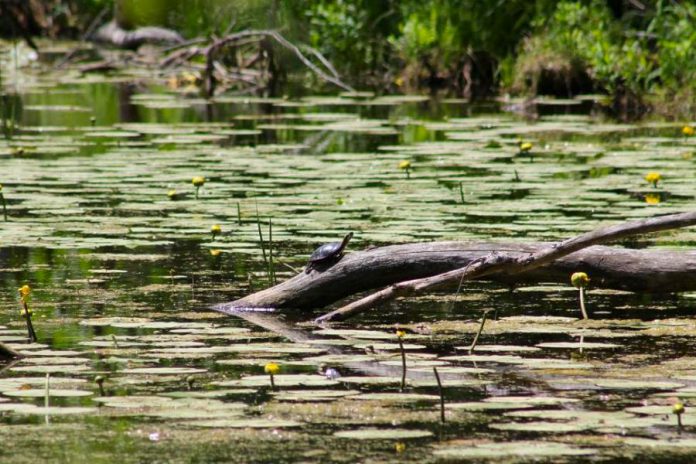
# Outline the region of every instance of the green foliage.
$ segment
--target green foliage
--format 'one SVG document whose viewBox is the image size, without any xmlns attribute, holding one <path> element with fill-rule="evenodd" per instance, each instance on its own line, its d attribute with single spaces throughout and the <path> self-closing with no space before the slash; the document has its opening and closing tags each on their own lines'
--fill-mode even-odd
<svg viewBox="0 0 696 464">
<path fill-rule="evenodd" d="M 561 63 L 569 69 L 572 62 L 580 62 L 600 87 L 612 94 L 622 91 L 640 95 L 656 92 L 675 92 L 694 85 L 696 54 L 696 5 L 689 2 L 678 3 L 658 1 L 654 10 L 646 11 L 641 22 L 630 14 L 616 19 L 603 1 L 580 2 L 565 0 L 558 4 L 553 14 L 548 16 L 540 15 L 534 22 L 536 34 L 526 42 L 524 49 L 507 81 L 519 84 L 519 76 L 534 72 L 532 63 L 536 63 L 539 68 L 554 63 Z"/>
</svg>

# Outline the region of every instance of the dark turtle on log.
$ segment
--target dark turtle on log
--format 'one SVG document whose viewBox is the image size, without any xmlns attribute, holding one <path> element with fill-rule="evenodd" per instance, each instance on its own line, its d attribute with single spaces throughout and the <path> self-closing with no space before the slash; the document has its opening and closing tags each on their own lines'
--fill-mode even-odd
<svg viewBox="0 0 696 464">
<path fill-rule="evenodd" d="M 308 273 L 317 265 L 326 263 L 340 259 L 346 246 L 353 236 L 353 232 L 350 232 L 345 236 L 341 242 L 334 242 L 322 245 L 313 252 L 309 259 L 305 272 Z"/>
</svg>

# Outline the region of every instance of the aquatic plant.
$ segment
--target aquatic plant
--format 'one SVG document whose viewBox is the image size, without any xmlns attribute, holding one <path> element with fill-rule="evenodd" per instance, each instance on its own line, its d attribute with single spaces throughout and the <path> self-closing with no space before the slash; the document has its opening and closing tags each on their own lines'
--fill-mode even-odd
<svg viewBox="0 0 696 464">
<path fill-rule="evenodd" d="M 479 328 L 471 345 L 470 345 L 468 350 L 469 354 L 473 353 L 478 343 L 478 341 L 483 330 L 487 319 L 488 313 L 492 310 L 485 310 L 483 313 L 481 321 Z"/>
<path fill-rule="evenodd" d="M 170 200 L 175 201 L 179 199 L 179 194 L 176 190 L 172 189 L 167 192 L 167 196 Z"/>
<path fill-rule="evenodd" d="M 206 180 L 205 177 L 201 176 L 196 176 L 192 178 L 192 183 L 195 188 L 195 196 L 197 200 L 199 197 L 199 192 L 200 188 L 204 185 Z"/>
<path fill-rule="evenodd" d="M 681 432 L 683 426 L 682 423 L 682 417 L 681 417 L 685 412 L 685 408 L 684 404 L 680 401 L 678 401 L 673 404 L 672 411 L 672 413 L 676 415 L 677 417 L 677 424 L 679 432 Z"/>
<path fill-rule="evenodd" d="M 579 289 L 579 296 L 580 308 L 582 313 L 583 319 L 588 319 L 588 315 L 586 311 L 584 300 L 584 290 L 589 284 L 590 280 L 587 274 L 583 272 L 576 272 L 571 275 L 571 282 L 573 286 Z"/>
<path fill-rule="evenodd" d="M 96 376 L 94 380 L 97 384 L 99 388 L 100 393 L 101 397 L 106 396 L 105 390 L 103 385 L 105 380 L 104 376 L 100 375 Z"/>
<path fill-rule="evenodd" d="M 212 225 L 210 230 L 212 235 L 212 238 L 215 239 L 217 235 L 221 234 L 222 233 L 222 229 L 220 225 L 219 224 L 216 224 Z"/>
<path fill-rule="evenodd" d="M 37 342 L 37 337 L 32 323 L 31 316 L 32 312 L 28 306 L 28 299 L 31 292 L 31 287 L 26 284 L 18 289 L 20 296 L 22 307 L 20 314 L 24 316 L 26 321 L 29 340 L 32 342 Z"/>
<path fill-rule="evenodd" d="M 395 444 L 395 451 L 398 455 L 399 454 L 403 453 L 406 449 L 406 444 L 402 442 L 398 442 L 396 443 Z"/>
<path fill-rule="evenodd" d="M 433 365 L 433 372 L 438 386 L 438 390 L 440 402 L 440 419 L 443 424 L 446 420 L 445 411 L 445 404 L 444 391 L 440 377 L 436 367 Z"/>
<path fill-rule="evenodd" d="M 4 220 L 7 222 L 8 220 L 7 212 L 6 203 L 2 190 L 3 188 L 2 184 L 0 184 L 0 202 L 2 203 Z"/>
<path fill-rule="evenodd" d="M 689 136 L 693 136 L 696 131 L 695 130 L 692 126 L 686 126 L 682 127 L 681 131 L 683 135 L 689 137 Z"/>
<path fill-rule="evenodd" d="M 662 177 L 660 173 L 656 172 L 650 172 L 645 175 L 644 179 L 649 183 L 653 185 L 653 188 L 657 188 L 658 183 L 662 180 Z"/>
<path fill-rule="evenodd" d="M 404 160 L 400 162 L 399 161 L 398 168 L 401 170 L 405 171 L 407 179 L 410 178 L 410 173 L 412 166 L 410 161 L 408 160 Z"/>
<path fill-rule="evenodd" d="M 280 371 L 280 366 L 276 363 L 270 362 L 272 363 L 267 363 L 264 368 L 264 372 L 270 376 L 270 381 L 271 389 L 275 391 L 276 388 L 274 380 L 274 376 L 278 374 Z"/>
<path fill-rule="evenodd" d="M 400 390 L 403 392 L 405 390 L 406 376 L 407 367 L 406 362 L 406 355 L 405 350 L 403 344 L 403 340 L 406 334 L 404 330 L 397 329 L 396 332 L 397 339 L 399 344 L 402 364 L 402 374 L 400 386 Z"/>
</svg>

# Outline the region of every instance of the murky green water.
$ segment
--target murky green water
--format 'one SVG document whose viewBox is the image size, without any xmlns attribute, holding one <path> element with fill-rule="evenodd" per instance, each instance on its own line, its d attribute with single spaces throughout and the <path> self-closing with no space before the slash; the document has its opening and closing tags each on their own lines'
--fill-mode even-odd
<svg viewBox="0 0 696 464">
<path fill-rule="evenodd" d="M 557 240 L 608 223 L 694 208 L 695 139 L 681 136 L 682 122 L 617 125 L 588 117 L 586 100 L 539 106 L 541 117 L 532 123 L 500 111 L 498 103 L 475 105 L 416 96 L 343 95 L 270 99 L 224 96 L 209 104 L 170 79 L 135 75 L 92 75 L 14 67 L 11 48 L 2 54 L 3 109 L 8 122 L 0 146 L 0 175 L 9 221 L 0 223 L 0 340 L 27 355 L 20 363 L 0 365 L 1 462 L 362 462 L 472 460 L 575 462 L 691 462 L 696 420 L 688 402 L 696 393 L 694 295 L 651 297 L 590 289 L 587 301 L 593 320 L 578 322 L 577 293 L 571 286 L 543 285 L 513 290 L 483 283 L 469 285 L 458 299 L 439 294 L 398 302 L 325 331 L 309 325 L 288 329 L 321 313 L 233 317 L 209 311 L 210 304 L 234 299 L 270 285 L 257 230 L 260 221 L 266 242 L 271 221 L 276 279 L 283 280 L 302 267 L 316 245 L 355 231 L 350 248 L 426 240 Z M 680 230 L 634 241 L 630 245 L 689 249 L 696 241 L 695 230 Z M 26 283 L 33 287 L 30 303 L 39 342 L 28 344 L 17 289 Z M 400 393 L 401 361 L 394 327 L 405 327 L 409 377 L 405 393 Z M 483 310 L 497 309 L 473 355 L 467 353 Z M 434 365 L 444 378 L 447 423 L 441 425 Z M 670 410 L 678 397 L 687 404 L 681 434 Z M 263 367 L 271 361 L 281 365 L 274 392 Z M 651 170 L 662 173 L 663 181 L 654 189 L 643 178 Z M 207 178 L 196 200 L 192 177 Z M 534 143 L 530 154 L 519 154 L 520 139 Z M 49 409 L 45 409 L 46 373 L 50 374 Z M 406 159 L 412 163 L 409 175 L 397 166 Z M 223 233 L 213 238 L 209 231 L 216 223 Z M 103 377 L 104 397 L 94 380 Z"/>
</svg>

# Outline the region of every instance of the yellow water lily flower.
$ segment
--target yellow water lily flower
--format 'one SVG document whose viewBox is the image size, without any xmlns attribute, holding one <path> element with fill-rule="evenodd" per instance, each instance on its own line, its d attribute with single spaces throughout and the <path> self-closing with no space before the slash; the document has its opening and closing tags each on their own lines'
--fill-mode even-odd
<svg viewBox="0 0 696 464">
<path fill-rule="evenodd" d="M 402 338 L 404 338 L 406 334 L 405 331 L 398 329 L 400 330 L 396 330 L 396 336 L 401 339 Z"/>
<path fill-rule="evenodd" d="M 280 366 L 276 363 L 267 363 L 264 368 L 265 373 L 266 373 L 270 375 L 274 375 L 278 374 L 280 370 Z"/>
<path fill-rule="evenodd" d="M 588 276 L 585 272 L 576 272 L 571 275 L 571 282 L 574 287 L 579 288 L 584 288 L 589 284 L 590 280 Z"/>
<path fill-rule="evenodd" d="M 696 131 L 695 130 L 692 126 L 686 126 L 682 127 L 682 134 L 685 136 L 693 136 Z"/>
<path fill-rule="evenodd" d="M 214 257 L 216 257 L 220 255 L 221 254 L 221 250 L 217 249 L 210 249 L 210 255 Z"/>
<path fill-rule="evenodd" d="M 196 187 L 200 187 L 204 185 L 206 180 L 205 177 L 201 176 L 196 176 L 192 178 L 192 184 Z"/>
<path fill-rule="evenodd" d="M 680 401 L 678 401 L 673 405 L 672 412 L 674 414 L 675 414 L 679 415 L 684 413 L 685 412 L 685 408 L 684 404 Z"/>
<path fill-rule="evenodd" d="M 411 162 L 408 160 L 404 160 L 399 162 L 398 167 L 401 170 L 407 170 L 411 169 Z"/>
<path fill-rule="evenodd" d="M 519 148 L 520 152 L 525 153 L 529 152 L 533 148 L 533 144 L 529 142 L 522 142 L 519 144 Z"/>
<path fill-rule="evenodd" d="M 215 236 L 221 233 L 222 231 L 222 229 L 220 225 L 216 224 L 212 226 L 211 227 L 211 233 Z"/>
<path fill-rule="evenodd" d="M 29 295 L 31 291 L 31 287 L 28 285 L 26 284 L 24 285 L 18 289 L 18 291 L 22 299 L 24 299 Z"/>
<path fill-rule="evenodd" d="M 649 172 L 644 177 L 647 182 L 652 184 L 654 186 L 652 187 L 657 187 L 658 182 L 662 180 L 662 177 L 660 173 L 656 172 Z"/>
<path fill-rule="evenodd" d="M 402 442 L 397 442 L 395 445 L 395 449 L 396 453 L 400 454 L 404 452 L 406 449 L 406 444 Z"/>
<path fill-rule="evenodd" d="M 178 197 L 178 193 L 176 190 L 172 189 L 167 192 L 167 195 L 170 200 L 176 200 Z"/>
</svg>

